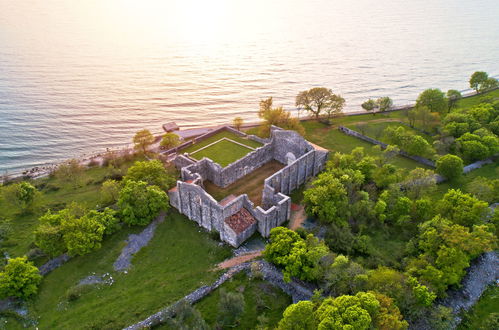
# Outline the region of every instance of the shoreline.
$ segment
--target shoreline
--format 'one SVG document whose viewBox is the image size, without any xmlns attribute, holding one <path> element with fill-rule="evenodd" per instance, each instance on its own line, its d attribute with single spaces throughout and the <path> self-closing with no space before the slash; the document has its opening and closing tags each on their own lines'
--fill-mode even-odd
<svg viewBox="0 0 499 330">
<path fill-rule="evenodd" d="M 111 152 L 124 153 L 133 151 L 133 143 L 126 143 L 121 146 L 91 153 L 88 154 L 84 153 L 73 158 L 68 158 L 62 161 L 42 164 L 13 172 L 6 171 L 0 175 L 0 183 L 3 183 L 5 176 L 10 180 L 15 180 L 23 177 L 27 177 L 31 179 L 36 179 L 46 177 L 59 166 L 68 162 L 75 158 L 81 165 L 86 166 L 95 161 L 101 164 L 101 160 L 107 154 Z M 196 135 L 191 135 L 190 137 L 198 136 L 226 125 L 232 126 L 230 122 L 224 124 L 220 124 L 187 129 L 176 131 L 177 132 L 183 132 L 196 131 Z M 414 108 L 416 102 L 410 104 L 394 106 L 390 109 L 383 113 L 407 110 Z M 372 114 L 364 109 L 357 111 L 352 111 L 344 112 L 342 116 L 355 116 Z M 479 95 L 484 93 L 478 93 L 473 90 L 467 89 L 463 91 L 462 99 Z M 246 129 L 259 126 L 261 121 L 242 124 L 241 128 Z M 159 139 L 164 133 L 154 132 L 155 141 L 152 149 L 159 147 Z M 313 116 L 298 117 L 300 122 L 315 119 Z M 487 93 L 499 89 L 499 87 L 486 92 Z"/>
</svg>

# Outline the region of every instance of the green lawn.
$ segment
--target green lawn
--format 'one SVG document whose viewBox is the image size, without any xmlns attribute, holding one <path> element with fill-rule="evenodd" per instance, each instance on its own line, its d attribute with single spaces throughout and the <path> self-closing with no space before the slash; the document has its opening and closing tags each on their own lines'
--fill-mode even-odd
<svg viewBox="0 0 499 330">
<path fill-rule="evenodd" d="M 254 150 L 249 148 L 248 148 L 228 140 L 220 140 L 214 144 L 205 148 L 201 150 L 190 153 L 190 157 L 200 160 L 205 157 L 210 159 L 224 167 L 243 157 Z"/>
<path fill-rule="evenodd" d="M 457 330 L 489 330 L 496 329 L 499 324 L 499 286 L 492 284 L 488 288 L 482 295 L 478 302 L 466 313 L 464 314 L 462 323 L 458 326 Z"/>
<path fill-rule="evenodd" d="M 243 293 L 245 300 L 245 309 L 241 320 L 235 329 L 255 329 L 258 323 L 257 316 L 264 315 L 268 318 L 268 322 L 264 325 L 270 329 L 274 328 L 282 317 L 282 314 L 286 307 L 292 303 L 291 298 L 281 290 L 264 281 L 256 279 L 251 279 L 244 273 L 239 273 L 230 280 L 222 285 L 219 289 L 209 295 L 194 306 L 201 312 L 203 317 L 210 326 L 215 326 L 218 315 L 219 293 L 221 287 L 228 291 L 237 291 Z"/>
<path fill-rule="evenodd" d="M 309 141 L 325 148 L 333 152 L 350 153 L 355 147 L 363 147 L 366 154 L 374 156 L 381 156 L 381 153 L 373 149 L 373 145 L 367 142 L 343 133 L 334 127 L 330 127 L 318 122 L 312 121 L 307 121 L 302 123 L 306 131 L 305 138 Z M 420 167 L 425 167 L 425 166 L 407 158 L 400 156 L 396 156 L 391 162 L 396 166 L 410 170 Z"/>
<path fill-rule="evenodd" d="M 480 103 L 492 100 L 492 101 L 499 100 L 499 89 L 496 89 L 496 90 L 482 94 L 475 96 L 467 98 L 462 99 L 457 102 L 457 108 L 467 108 L 480 104 Z"/>
<path fill-rule="evenodd" d="M 196 143 L 181 151 L 182 152 L 191 153 L 201 148 L 221 139 L 225 137 L 249 146 L 253 148 L 257 148 L 263 145 L 258 142 L 254 141 L 240 136 L 228 131 L 224 130 L 214 135 Z"/>
<path fill-rule="evenodd" d="M 219 246 L 219 242 L 212 239 L 193 222 L 173 210 L 163 223 L 159 225 L 152 240 L 134 257 L 131 268 L 127 274 L 112 272 L 112 265 L 125 244 L 124 240 L 129 233 L 141 231 L 143 228 L 124 229 L 106 241 L 101 249 L 91 254 L 75 258 L 46 276 L 43 280 L 39 293 L 31 306 L 33 313 L 39 317 L 39 329 L 116 329 L 124 327 L 140 320 L 181 298 L 197 288 L 212 283 L 221 273 L 213 270 L 216 264 L 230 256 L 230 249 Z M 69 302 L 65 298 L 66 292 L 84 278 L 94 273 L 101 274 L 110 273 L 115 281 L 112 285 L 101 285 L 85 292 L 79 299 Z"/>
<path fill-rule="evenodd" d="M 386 128 L 391 127 L 396 128 L 402 126 L 405 130 L 410 132 L 415 135 L 419 135 L 425 139 L 431 146 L 433 142 L 433 138 L 429 135 L 420 132 L 416 130 L 396 122 L 371 122 L 371 123 L 363 125 L 359 128 L 359 124 L 350 124 L 346 126 L 353 130 L 355 130 L 365 135 L 378 140 L 385 143 L 388 143 L 384 137 L 383 132 Z"/>
</svg>

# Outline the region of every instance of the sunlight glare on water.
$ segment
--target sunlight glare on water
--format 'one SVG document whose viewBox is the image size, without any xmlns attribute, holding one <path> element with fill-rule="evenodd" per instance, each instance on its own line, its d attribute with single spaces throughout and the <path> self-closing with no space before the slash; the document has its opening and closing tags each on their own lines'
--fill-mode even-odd
<svg viewBox="0 0 499 330">
<path fill-rule="evenodd" d="M 0 171 L 14 171 L 128 143 L 137 130 L 147 128 L 159 133 L 164 122 L 175 121 L 184 128 L 227 123 L 239 115 L 248 121 L 256 119 L 259 99 L 273 96 L 276 104 L 294 111 L 294 98 L 298 92 L 316 86 L 327 86 L 347 99 L 346 111 L 359 110 L 359 105 L 369 97 L 391 96 L 397 105 L 411 102 L 423 89 L 431 87 L 465 89 L 470 73 L 482 69 L 497 77 L 499 73 L 499 6 L 496 0 L 465 1 L 461 0 L 377 0 L 340 1 L 336 0 L 289 1 L 193 0 L 178 1 L 168 0 L 92 0 L 87 1 L 53 0 L 20 1 L 0 0 Z"/>
</svg>

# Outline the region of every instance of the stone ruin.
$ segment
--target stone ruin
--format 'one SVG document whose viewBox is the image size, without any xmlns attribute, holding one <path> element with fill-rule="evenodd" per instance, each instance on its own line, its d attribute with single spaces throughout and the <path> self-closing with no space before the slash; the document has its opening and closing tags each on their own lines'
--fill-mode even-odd
<svg viewBox="0 0 499 330">
<path fill-rule="evenodd" d="M 181 172 L 181 180 L 177 181 L 176 186 L 168 191 L 171 205 L 192 220 L 207 230 L 218 232 L 221 240 L 237 247 L 257 231 L 264 237 L 268 237 L 271 229 L 280 225 L 289 219 L 291 211 L 291 198 L 287 195 L 305 182 L 309 178 L 318 174 L 324 167 L 328 155 L 328 151 L 312 145 L 296 132 L 285 130 L 275 127 L 271 127 L 271 136 L 268 140 L 245 134 L 226 126 L 195 139 L 199 141 L 223 130 L 227 130 L 233 133 L 264 144 L 240 159 L 223 168 L 218 164 L 207 158 L 199 160 L 192 159 L 186 154 L 179 154 L 174 160 L 175 165 Z M 264 165 L 274 159 L 286 166 L 269 177 L 265 179 L 262 194 L 262 205 L 256 207 L 246 194 L 235 196 L 231 195 L 218 202 L 204 190 L 203 185 L 204 180 L 208 180 L 222 188 L 226 187 Z"/>
</svg>

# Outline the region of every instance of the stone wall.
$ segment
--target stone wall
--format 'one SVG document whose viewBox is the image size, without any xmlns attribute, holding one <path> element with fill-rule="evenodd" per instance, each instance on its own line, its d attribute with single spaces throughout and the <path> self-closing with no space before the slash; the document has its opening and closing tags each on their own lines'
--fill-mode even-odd
<svg viewBox="0 0 499 330">
<path fill-rule="evenodd" d="M 339 130 L 348 135 L 356 137 L 372 144 L 378 145 L 385 149 L 389 146 L 382 142 L 364 135 L 358 132 L 343 126 L 339 126 Z M 405 157 L 415 161 L 429 167 L 435 168 L 436 167 L 434 162 L 426 158 L 408 154 L 406 151 L 400 150 L 399 154 Z"/>
<path fill-rule="evenodd" d="M 169 191 L 170 203 L 182 213 L 209 231 L 214 230 L 220 233 L 220 239 L 236 247 L 257 231 L 264 237 L 268 237 L 272 228 L 279 226 L 289 219 L 291 211 L 291 198 L 287 195 L 306 181 L 309 177 L 317 175 L 323 168 L 327 159 L 328 151 L 316 150 L 296 132 L 288 131 L 273 127 L 271 139 L 261 140 L 267 143 L 244 157 L 224 168 L 207 158 L 194 162 L 187 157 L 182 155 L 178 156 L 174 163 L 178 166 L 187 165 L 181 168 L 181 175 L 182 181 L 177 181 L 177 186 Z M 208 180 L 220 187 L 226 187 L 241 178 L 273 159 L 288 165 L 264 181 L 264 188 L 262 194 L 262 206 L 255 207 L 246 194 L 240 195 L 223 206 L 219 203 L 202 188 L 204 180 Z M 241 233 L 237 233 L 225 223 L 225 219 L 243 209 L 248 210 L 255 219 L 257 223 L 249 227 Z"/>
</svg>

